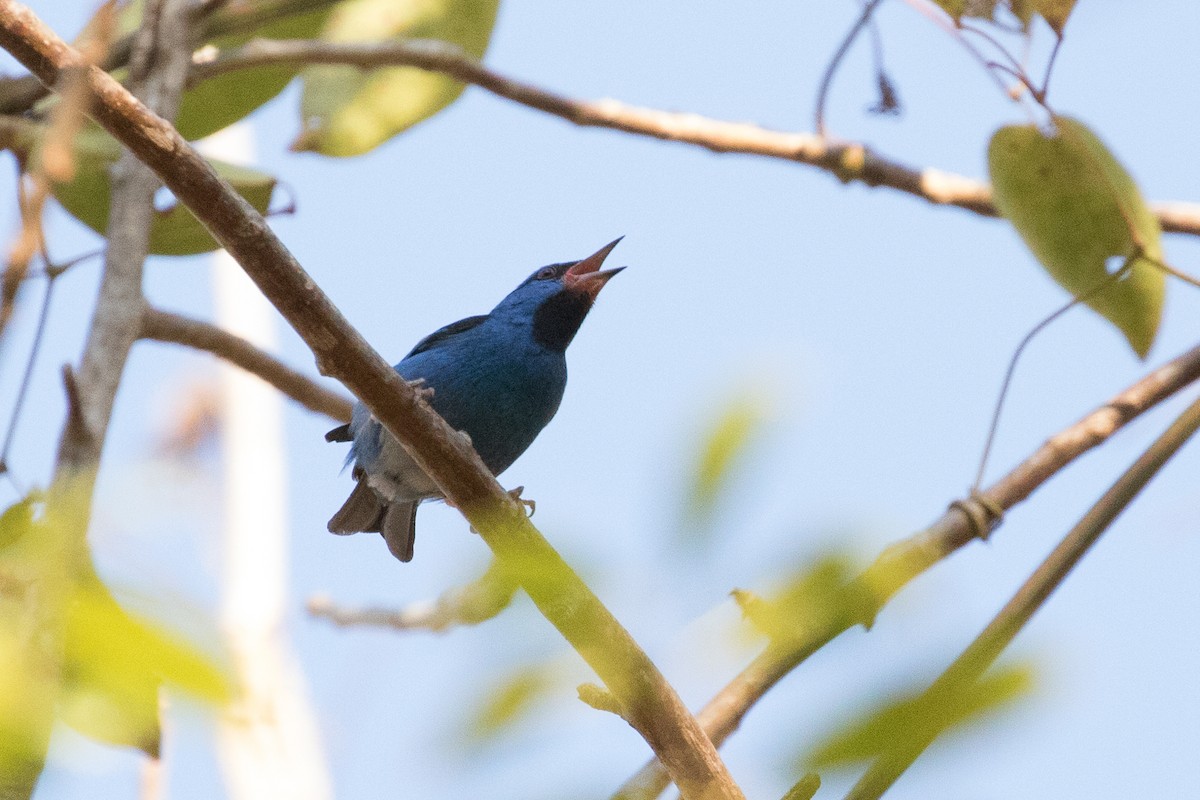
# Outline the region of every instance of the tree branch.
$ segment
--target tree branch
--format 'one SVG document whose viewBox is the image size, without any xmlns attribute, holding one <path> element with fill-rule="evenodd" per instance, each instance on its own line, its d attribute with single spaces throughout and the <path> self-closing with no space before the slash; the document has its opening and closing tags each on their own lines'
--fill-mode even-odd
<svg viewBox="0 0 1200 800">
<path fill-rule="evenodd" d="M 120 380 L 130 350 L 141 330 L 143 265 L 148 252 L 149 232 L 154 213 L 153 198 L 160 184 L 154 173 L 127 150 L 112 168 L 112 202 L 106 233 L 107 245 L 101 285 L 77 377 L 77 386 L 87 435 L 82 437 L 64 436 L 60 442 L 57 474 L 94 469 L 99 460 Z M 164 0 L 156 6 L 148 4 L 142 33 L 135 42 L 130 69 L 135 93 L 145 97 L 146 105 L 168 120 L 174 117 L 185 82 L 191 49 L 186 32 L 186 3 L 181 0 Z M 68 73 L 77 77 L 82 74 L 73 70 Z"/>
<path fill-rule="evenodd" d="M 402 609 L 368 608 L 351 609 L 336 605 L 330 598 L 320 595 L 311 597 L 306 607 L 311 616 L 324 618 L 339 627 L 360 626 L 388 627 L 398 630 L 427 630 L 441 633 L 454 626 L 477 624 L 495 617 L 510 604 L 517 587 L 496 561 L 487 571 L 473 582 L 447 590 L 434 601 L 415 603 Z"/>
<path fill-rule="evenodd" d="M 326 388 L 302 373 L 298 372 L 246 340 L 207 322 L 148 307 L 143 310 L 140 338 L 182 345 L 209 352 L 259 377 L 307 409 L 341 422 L 349 421 L 353 401 L 340 393 Z"/>
<path fill-rule="evenodd" d="M 923 694 L 920 700 L 932 707 L 940 706 L 939 699 L 968 689 L 977 682 L 1107 529 L 1166 463 L 1200 427 L 1200 399 L 1196 399 L 1169 427 L 1121 476 L 1093 507 L 1089 510 L 978 636 Z M 898 743 L 895 750 L 881 754 L 846 796 L 846 800 L 877 800 L 933 741 L 939 731 L 931 726 L 910 741 Z"/>
<path fill-rule="evenodd" d="M 505 76 L 487 68 L 453 44 L 421 40 L 352 44 L 302 40 L 257 40 L 195 64 L 191 79 L 194 83 L 234 70 L 266 65 L 341 64 L 369 68 L 404 65 L 443 74 L 526 106 L 556 116 L 580 126 L 608 128 L 636 135 L 695 145 L 718 153 L 739 153 L 802 163 L 829 172 L 843 182 L 859 182 L 872 187 L 886 187 L 912 195 L 933 204 L 953 206 L 985 216 L 999 216 L 988 183 L 935 169 L 911 167 L 893 160 L 860 143 L 834 141 L 814 134 L 775 131 L 750 124 L 717 120 L 690 113 L 675 113 L 627 105 L 616 100 L 580 101 Z M 1200 203 L 1172 202 L 1152 205 L 1164 231 L 1200 235 Z"/>
<path fill-rule="evenodd" d="M 1200 378 L 1200 347 L 1196 347 L 1153 371 L 1069 427 L 1047 440 L 1039 449 L 983 493 L 988 502 L 1007 512 L 1074 460 L 1107 440 L 1131 421 Z M 819 649 L 857 622 L 846 619 L 814 632 L 803 640 L 771 644 L 697 713 L 697 720 L 718 747 L 739 727 L 747 712 L 781 679 Z M 954 503 L 932 526 L 888 547 L 857 579 L 860 584 L 869 588 L 877 611 L 901 588 L 930 567 L 979 536 L 979 531 L 962 506 Z M 669 786 L 669 777 L 657 762 L 651 760 L 613 795 L 621 800 L 651 800 Z"/>
<path fill-rule="evenodd" d="M 504 491 L 468 444 L 437 416 L 348 322 L 268 227 L 264 219 L 213 170 L 170 125 L 152 113 L 103 70 L 91 67 L 85 72 L 93 100 L 88 114 L 150 167 L 226 248 L 313 351 L 320 371 L 342 381 L 364 403 L 470 522 L 543 613 L 586 660 L 623 705 L 625 715 L 664 764 L 685 797 L 736 800 L 743 797 L 712 744 L 672 688 L 634 640 L 526 518 L 522 507 Z M 62 70 L 81 66 L 79 55 L 16 0 L 0 0 L 0 43 L 47 86 L 54 86 Z"/>
<path fill-rule="evenodd" d="M 190 20 L 191 41 L 199 42 L 240 33 L 251 33 L 270 23 L 286 18 L 330 8 L 339 0 L 257 0 L 253 3 L 224 3 L 208 1 L 198 4 Z M 0 114 L 15 115 L 31 110 L 35 104 L 50 92 L 33 74 L 12 78 L 0 78 Z M 132 52 L 135 33 L 130 33 L 113 42 L 102 59 L 96 60 L 106 72 L 128 65 Z"/>
</svg>

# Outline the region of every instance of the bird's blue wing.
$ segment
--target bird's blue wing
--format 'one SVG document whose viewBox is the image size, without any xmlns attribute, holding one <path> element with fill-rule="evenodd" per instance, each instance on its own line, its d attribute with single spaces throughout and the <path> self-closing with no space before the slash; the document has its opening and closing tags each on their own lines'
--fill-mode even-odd
<svg viewBox="0 0 1200 800">
<path fill-rule="evenodd" d="M 420 340 L 416 345 L 405 357 L 406 359 L 444 344 L 458 335 L 479 326 L 487 319 L 489 315 L 478 315 L 463 319 L 445 326 Z"/>
</svg>

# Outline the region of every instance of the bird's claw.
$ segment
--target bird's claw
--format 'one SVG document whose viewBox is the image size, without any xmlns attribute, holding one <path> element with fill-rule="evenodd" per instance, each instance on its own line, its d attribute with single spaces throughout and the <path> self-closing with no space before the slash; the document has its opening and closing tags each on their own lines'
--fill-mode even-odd
<svg viewBox="0 0 1200 800">
<path fill-rule="evenodd" d="M 435 391 L 432 387 L 428 386 L 425 378 L 420 378 L 406 382 L 408 385 L 420 399 L 427 402 L 434 397 Z"/>
<path fill-rule="evenodd" d="M 522 493 L 524 490 L 524 486 L 518 486 L 508 492 L 509 496 L 516 502 L 528 509 L 527 517 L 532 517 L 536 510 L 536 500 L 522 498 Z"/>
</svg>

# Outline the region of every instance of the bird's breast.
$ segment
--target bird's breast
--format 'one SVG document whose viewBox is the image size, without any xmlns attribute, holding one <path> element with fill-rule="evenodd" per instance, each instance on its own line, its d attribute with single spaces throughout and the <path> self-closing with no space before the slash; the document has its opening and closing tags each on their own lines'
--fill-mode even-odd
<svg viewBox="0 0 1200 800">
<path fill-rule="evenodd" d="M 476 451 L 494 474 L 499 474 L 521 455 L 555 414 L 564 393 L 566 381 L 565 358 L 538 348 L 484 346 L 462 354 L 453 364 L 400 365 L 415 367 L 401 372 L 407 379 L 424 378 L 433 392 L 430 404 L 451 426 L 468 434 Z"/>
</svg>

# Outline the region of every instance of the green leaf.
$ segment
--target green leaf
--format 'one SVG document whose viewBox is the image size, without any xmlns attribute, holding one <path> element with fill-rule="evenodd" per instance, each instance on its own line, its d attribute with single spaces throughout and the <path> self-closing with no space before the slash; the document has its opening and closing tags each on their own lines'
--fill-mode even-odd
<svg viewBox="0 0 1200 800">
<path fill-rule="evenodd" d="M 1069 16 L 1073 10 L 1076 0 L 1035 0 L 1038 12 L 1047 22 L 1054 31 L 1061 37 L 1063 33 L 1063 29 Z"/>
<path fill-rule="evenodd" d="M 88 126 L 77 136 L 75 149 L 76 171 L 72 180 L 52 185 L 52 194 L 70 214 L 101 235 L 106 231 L 111 199 L 110 168 L 120 156 L 120 145 L 105 132 L 93 126 Z M 173 203 L 170 207 L 156 211 L 150 233 L 150 253 L 158 255 L 192 255 L 219 249 L 218 244 L 194 215 L 181 204 Z M 208 158 L 209 163 L 253 206 L 261 213 L 265 213 L 270 204 L 276 182 L 273 177 L 259 171 Z"/>
<path fill-rule="evenodd" d="M 67 723 L 93 738 L 119 744 L 131 744 L 155 756 L 158 750 L 158 686 L 165 682 L 208 702 L 224 702 L 230 695 L 230 679 L 211 659 L 177 637 L 124 611 L 98 579 L 90 578 L 78 583 L 67 607 L 64 642 L 62 714 Z"/>
<path fill-rule="evenodd" d="M 303 71 L 302 130 L 292 145 L 292 150 L 313 151 L 332 156 L 350 156 L 365 153 L 450 105 L 461 93 L 464 85 L 445 76 L 408 67 L 389 68 L 367 71 L 347 66 L 316 66 Z M 455 44 L 474 57 L 481 58 L 487 48 L 500 0 L 346 0 L 333 11 L 322 37 L 332 42 L 371 42 L 412 38 L 436 39 Z"/>
<path fill-rule="evenodd" d="M 95 574 L 84 540 L 92 480 L 78 478 L 57 484 L 50 498 L 30 497 L 0 515 L 0 529 L 7 544 L 0 551 L 0 683 L 0 771 L 10 762 L 18 767 L 31 756 L 44 751 L 44 739 L 55 717 L 102 741 L 136 746 L 153 755 L 158 749 L 158 686 L 165 681 L 209 703 L 222 701 L 230 695 L 230 680 L 207 656 L 181 638 L 124 611 Z"/>
<path fill-rule="evenodd" d="M 300 70 L 296 66 L 279 65 L 245 69 L 216 76 L 189 89 L 182 96 L 174 127 L 186 138 L 192 140 L 205 137 L 245 117 L 276 96 L 293 80 Z M 275 39 L 311 39 L 318 34 L 328 19 L 331 9 L 327 8 L 280 19 L 249 33 L 215 39 L 209 43 L 220 50 L 228 50 L 257 37 Z"/>
<path fill-rule="evenodd" d="M 992 20 L 999 0 L 935 0 L 933 1 L 956 21 L 960 21 L 964 16 L 982 18 Z"/>
<path fill-rule="evenodd" d="M 27 536 L 34 523 L 33 519 L 35 499 L 31 497 L 26 497 L 12 505 L 0 515 L 0 551 L 10 546 L 18 543 Z"/>
<path fill-rule="evenodd" d="M 688 482 L 685 497 L 685 509 L 689 524 L 684 529 L 692 538 L 709 533 L 707 525 L 732 478 L 762 431 L 768 418 L 767 403 L 760 394 L 746 393 L 736 397 L 720 410 L 703 441 Z"/>
<path fill-rule="evenodd" d="M 1095 135 L 1082 124 L 1070 118 L 1055 117 L 1053 132 L 1045 132 L 1032 125 L 1003 127 L 992 136 L 988 155 L 996 205 L 1056 281 L 1119 328 L 1137 354 L 1144 358 L 1154 342 L 1160 322 L 1165 289 L 1164 273 L 1144 258 L 1137 258 L 1123 278 L 1103 287 L 1113 263 L 1141 253 L 1161 262 L 1161 229 L 1130 176 Z"/>
<path fill-rule="evenodd" d="M 819 789 L 821 785 L 821 780 L 818 774 L 810 772 L 806 774 L 795 784 L 791 787 L 781 800 L 811 800 Z"/>
<path fill-rule="evenodd" d="M 871 616 L 870 598 L 853 579 L 852 561 L 844 553 L 829 553 L 809 563 L 768 598 L 741 590 L 734 590 L 733 595 L 751 625 L 774 642 L 803 641 L 832 626 L 846 627 L 855 622 L 866 622 Z"/>
<path fill-rule="evenodd" d="M 521 719 L 526 716 L 535 705 L 559 686 L 561 678 L 557 670 L 546 662 L 521 667 L 504 678 L 489 691 L 472 714 L 469 729 L 476 740 L 492 739 L 509 729 Z"/>
<path fill-rule="evenodd" d="M 945 692 L 906 695 L 890 699 L 859 715 L 817 743 L 803 760 L 806 767 L 815 769 L 849 765 L 923 745 L 950 729 L 977 721 L 1008 706 L 1029 693 L 1033 683 L 1033 670 L 1028 664 L 995 669 L 977 682 Z"/>
</svg>

